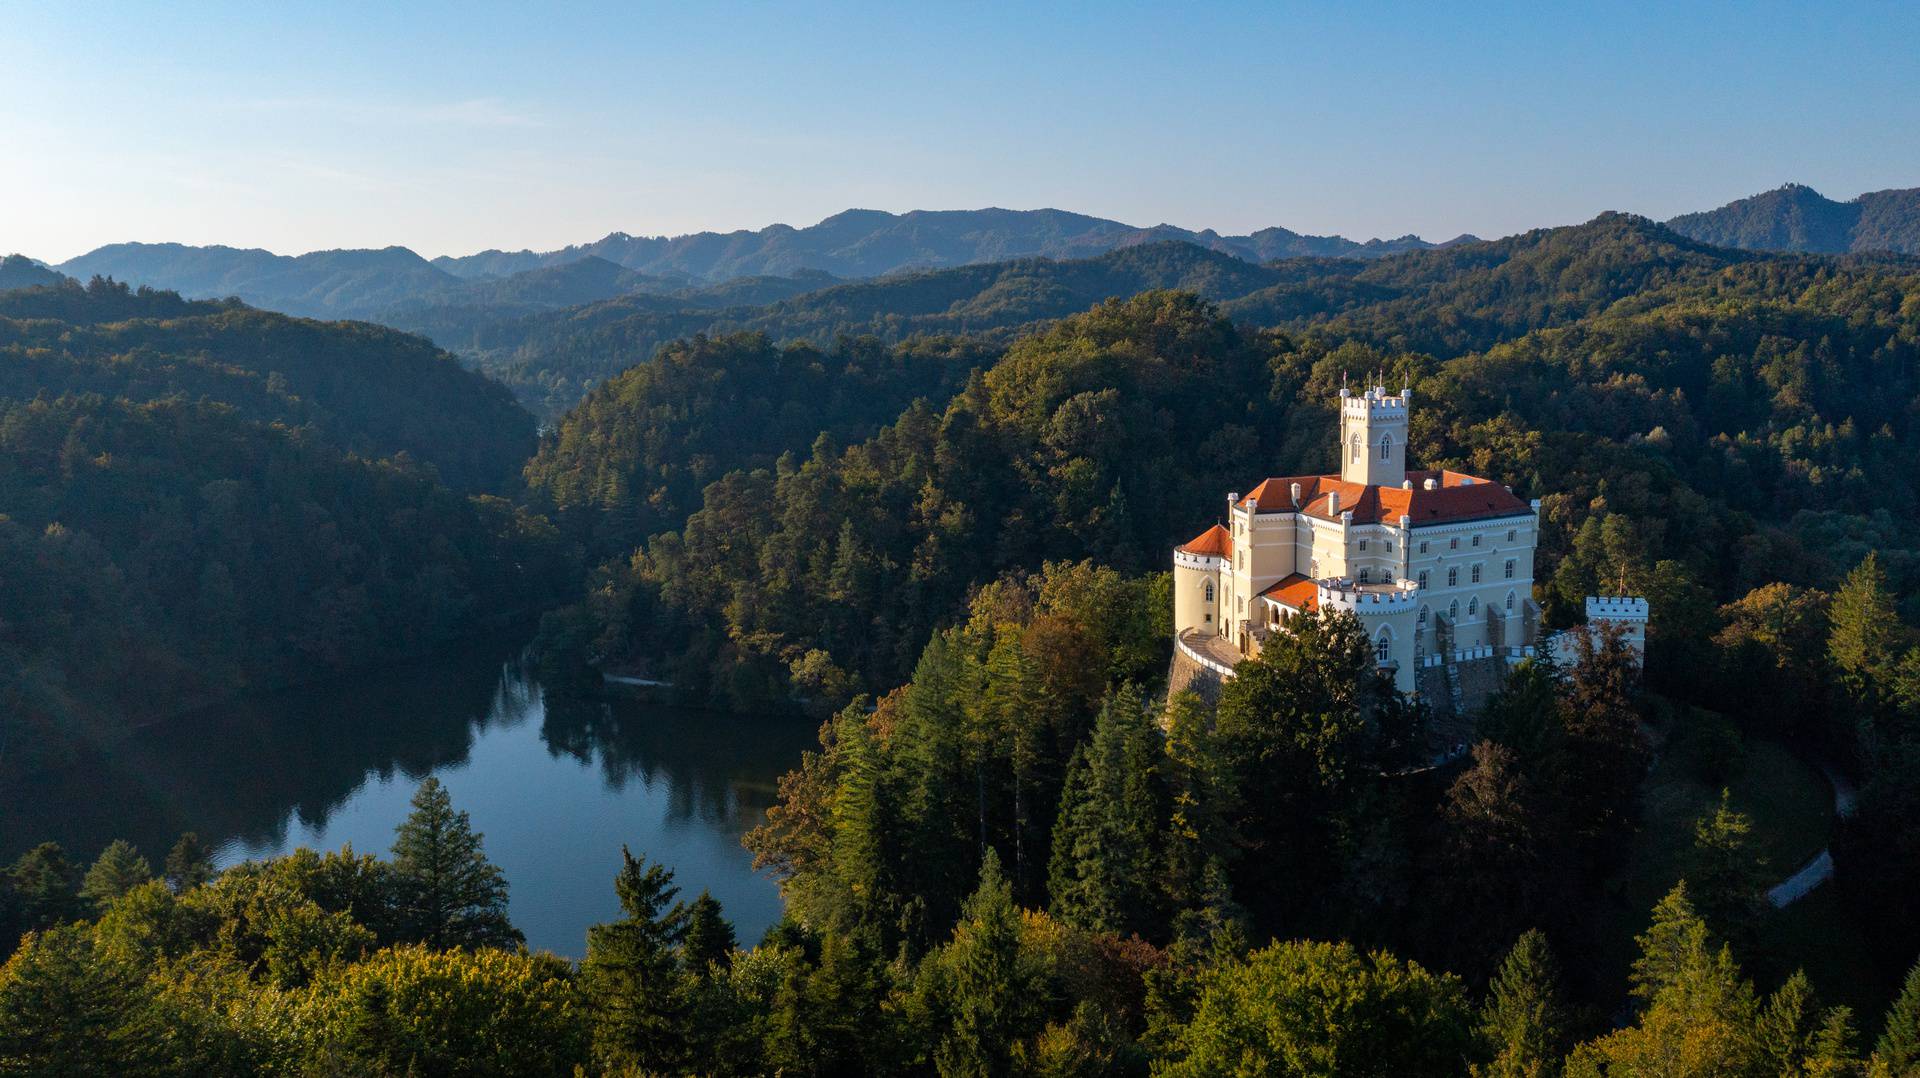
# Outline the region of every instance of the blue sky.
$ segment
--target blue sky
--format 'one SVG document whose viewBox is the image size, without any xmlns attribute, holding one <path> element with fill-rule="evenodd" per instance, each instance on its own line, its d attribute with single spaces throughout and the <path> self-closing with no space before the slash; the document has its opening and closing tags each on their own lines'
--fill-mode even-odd
<svg viewBox="0 0 1920 1078">
<path fill-rule="evenodd" d="M 1623 208 L 1661 218 L 1798 180 L 1837 198 L 1920 181 L 1920 5 L 1065 4 L 627 5 L 146 5 L 10 3 L 0 21 L 0 247 L 56 261 L 117 240 L 223 243 L 285 251 L 403 243 L 427 255 L 584 242 L 616 230 L 648 235 L 809 223 L 845 208 L 1061 207 L 1127 221 L 1241 232 L 1268 225 L 1353 236 L 1504 234 Z"/>
</svg>

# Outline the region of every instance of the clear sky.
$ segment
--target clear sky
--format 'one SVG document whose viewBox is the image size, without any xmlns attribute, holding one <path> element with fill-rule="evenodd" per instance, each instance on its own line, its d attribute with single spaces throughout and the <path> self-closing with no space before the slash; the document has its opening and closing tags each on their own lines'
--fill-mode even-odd
<svg viewBox="0 0 1920 1078">
<path fill-rule="evenodd" d="M 428 255 L 585 242 L 615 230 L 648 235 L 809 223 L 845 208 L 1060 207 L 1122 220 L 1241 232 L 1269 225 L 1353 236 L 1504 234 L 1621 208 L 1663 218 L 1798 180 L 1834 197 L 1920 184 L 1920 5 L 1908 4 L 1030 4 L 619 4 L 602 7 L 517 4 L 129 4 L 98 0 L 0 7 L 0 246 L 54 262 L 117 240 L 222 243 L 283 251 L 402 244 Z"/>
</svg>

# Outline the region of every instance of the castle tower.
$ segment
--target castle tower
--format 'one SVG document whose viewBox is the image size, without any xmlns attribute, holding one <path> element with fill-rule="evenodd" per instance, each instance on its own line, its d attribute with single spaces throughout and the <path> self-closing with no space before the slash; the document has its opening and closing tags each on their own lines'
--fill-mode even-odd
<svg viewBox="0 0 1920 1078">
<path fill-rule="evenodd" d="M 1409 388 L 1396 395 L 1388 395 L 1384 387 L 1375 385 L 1356 397 L 1343 387 L 1341 391 L 1340 454 L 1342 480 L 1351 483 L 1374 485 L 1399 486 L 1405 481 L 1406 446 L 1411 396 Z"/>
</svg>

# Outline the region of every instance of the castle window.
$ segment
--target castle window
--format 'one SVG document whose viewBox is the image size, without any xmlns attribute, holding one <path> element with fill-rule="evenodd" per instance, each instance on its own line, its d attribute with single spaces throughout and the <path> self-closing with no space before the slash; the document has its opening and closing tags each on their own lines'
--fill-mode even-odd
<svg viewBox="0 0 1920 1078">
<path fill-rule="evenodd" d="M 1429 542 L 1424 540 L 1419 543 L 1419 553 L 1426 554 L 1429 552 Z"/>
<path fill-rule="evenodd" d="M 1368 550 L 1369 541 L 1366 539 L 1360 539 L 1358 542 L 1358 549 L 1363 552 Z"/>
<path fill-rule="evenodd" d="M 1429 586 L 1429 571 L 1425 570 L 1418 571 L 1418 584 L 1420 588 L 1424 589 Z"/>
<path fill-rule="evenodd" d="M 1309 576 L 1317 580 L 1319 576 L 1317 559 L 1312 559 L 1309 564 Z"/>
<path fill-rule="evenodd" d="M 1214 602 L 1215 596 L 1215 591 L 1213 583 L 1208 582 L 1204 584 L 1204 601 L 1210 603 Z"/>
<path fill-rule="evenodd" d="M 1362 440 L 1359 434 L 1355 433 L 1350 440 L 1350 456 L 1353 461 L 1357 461 L 1361 459 L 1362 455 Z"/>
<path fill-rule="evenodd" d="M 1513 592 L 1509 592 L 1505 598 L 1505 606 L 1508 611 L 1512 611 L 1515 606 L 1515 596 Z"/>
<path fill-rule="evenodd" d="M 1472 584 L 1481 582 L 1481 572 L 1482 568 L 1480 564 L 1476 564 L 1471 567 L 1470 575 Z"/>
<path fill-rule="evenodd" d="M 1429 608 L 1423 605 L 1419 610 L 1417 622 L 1420 627 L 1426 627 L 1429 616 Z"/>
<path fill-rule="evenodd" d="M 1392 540 L 1383 540 L 1383 548 L 1386 552 L 1390 553 L 1394 550 Z"/>
<path fill-rule="evenodd" d="M 1478 610 L 1477 597 L 1469 599 L 1468 612 L 1468 616 L 1471 617 L 1477 614 Z"/>
<path fill-rule="evenodd" d="M 1370 582 L 1370 568 L 1363 567 L 1358 570 L 1357 581 L 1362 584 Z"/>
<path fill-rule="evenodd" d="M 1515 529 L 1509 529 L 1506 537 L 1508 542 L 1513 542 L 1516 537 L 1516 533 Z"/>
<path fill-rule="evenodd" d="M 1458 584 L 1458 567 L 1451 567 L 1448 569 L 1447 584 L 1448 587 L 1456 587 Z"/>
<path fill-rule="evenodd" d="M 1383 434 L 1380 444 L 1380 461 L 1387 461 L 1391 459 L 1391 436 Z"/>
<path fill-rule="evenodd" d="M 1390 661 L 1390 640 L 1383 634 L 1377 641 L 1376 649 L 1377 663 L 1384 665 Z"/>
<path fill-rule="evenodd" d="M 1449 549 L 1458 549 L 1459 540 L 1458 537 L 1452 537 L 1449 541 Z"/>
<path fill-rule="evenodd" d="M 1516 563 L 1516 559 L 1507 559 L 1504 564 L 1503 576 L 1507 579 L 1511 579 L 1515 577 Z"/>
<path fill-rule="evenodd" d="M 1459 606 L 1457 599 L 1450 602 L 1448 610 L 1448 617 L 1450 621 L 1458 620 Z"/>
<path fill-rule="evenodd" d="M 1481 536 L 1477 534 L 1472 536 L 1471 543 L 1472 546 L 1478 548 L 1481 544 Z"/>
</svg>

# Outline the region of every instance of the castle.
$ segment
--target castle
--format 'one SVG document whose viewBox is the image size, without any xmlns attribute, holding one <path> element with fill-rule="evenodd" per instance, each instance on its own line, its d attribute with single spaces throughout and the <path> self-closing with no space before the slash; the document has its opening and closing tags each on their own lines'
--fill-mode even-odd
<svg viewBox="0 0 1920 1078">
<path fill-rule="evenodd" d="M 1477 699 L 1498 685 L 1508 663 L 1533 654 L 1540 638 L 1540 609 L 1532 598 L 1539 501 L 1524 501 L 1500 483 L 1454 471 L 1407 471 L 1406 462 L 1411 390 L 1393 394 L 1377 384 L 1357 395 L 1340 390 L 1339 474 L 1268 478 L 1245 494 L 1228 494 L 1226 520 L 1173 550 L 1176 663 L 1210 678 L 1230 677 L 1240 659 L 1257 654 L 1267 637 L 1294 616 L 1324 608 L 1355 613 L 1372 644 L 1377 662 L 1401 691 L 1463 703 L 1463 680 L 1481 689 L 1464 694 Z M 1645 602 L 1632 609 L 1599 599 L 1608 617 L 1645 616 Z"/>
</svg>

